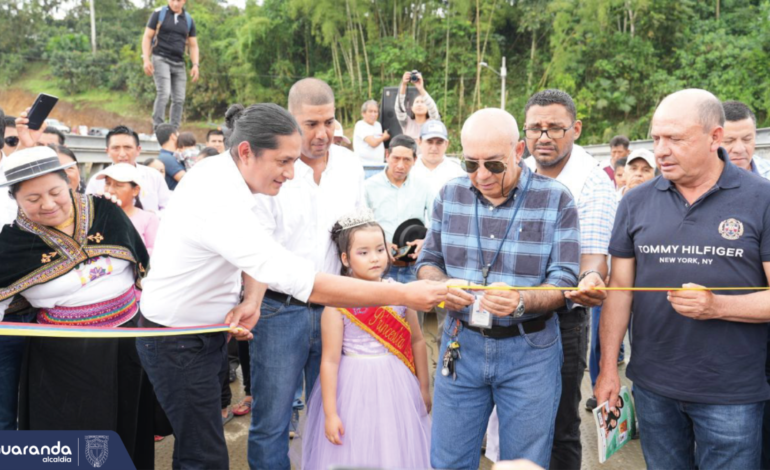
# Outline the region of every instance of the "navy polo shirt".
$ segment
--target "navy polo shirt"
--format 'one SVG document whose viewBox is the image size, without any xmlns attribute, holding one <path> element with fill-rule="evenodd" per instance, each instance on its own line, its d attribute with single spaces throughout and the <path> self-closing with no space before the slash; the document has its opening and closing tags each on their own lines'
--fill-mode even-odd
<svg viewBox="0 0 770 470">
<path fill-rule="evenodd" d="M 609 249 L 610 255 L 620 258 L 635 258 L 635 287 L 678 287 L 685 283 L 694 283 L 708 287 L 746 287 L 769 286 L 762 263 L 770 261 L 770 182 L 732 165 L 721 147 L 718 154 L 725 166 L 716 185 L 690 206 L 669 181 L 660 176 L 628 192 L 619 204 Z M 668 301 L 666 292 L 634 292 L 631 325 L 632 356 L 626 374 L 638 385 L 660 395 L 679 400 L 711 404 L 747 404 L 770 399 L 770 386 L 765 377 L 769 325 L 715 320 L 694 320 L 677 313 Z M 746 291 L 718 291 L 717 295 L 744 295 Z"/>
<path fill-rule="evenodd" d="M 178 161 L 174 153 L 161 148 L 158 159 L 164 164 L 166 170 L 165 179 L 170 191 L 174 191 L 179 182 L 173 177 L 181 171 L 185 171 L 184 165 Z"/>
</svg>

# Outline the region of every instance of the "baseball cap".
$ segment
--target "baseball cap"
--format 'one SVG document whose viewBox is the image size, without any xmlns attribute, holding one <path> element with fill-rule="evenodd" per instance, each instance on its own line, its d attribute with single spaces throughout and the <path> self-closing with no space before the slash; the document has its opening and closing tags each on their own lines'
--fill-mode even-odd
<svg viewBox="0 0 770 470">
<path fill-rule="evenodd" d="M 338 122 L 340 121 L 335 120 L 335 124 L 334 137 L 341 137 L 342 141 L 346 143 L 348 145 L 352 144 L 351 143 L 350 139 L 344 135 L 343 130 L 341 123 Z"/>
<path fill-rule="evenodd" d="M 133 165 L 126 163 L 120 163 L 109 166 L 96 176 L 96 178 L 101 180 L 109 177 L 118 182 L 132 182 L 141 187 L 142 185 L 141 176 L 138 169 Z"/>
<path fill-rule="evenodd" d="M 438 137 L 448 141 L 448 135 L 447 130 L 445 126 L 441 121 L 437 120 L 429 120 L 422 125 L 420 135 L 420 139 L 424 139 L 422 140 Z"/>
<path fill-rule="evenodd" d="M 636 149 L 627 157 L 626 162 L 626 166 L 630 165 L 632 161 L 640 158 L 644 160 L 654 169 L 656 168 L 656 164 L 654 154 L 650 151 L 646 149 Z"/>
</svg>

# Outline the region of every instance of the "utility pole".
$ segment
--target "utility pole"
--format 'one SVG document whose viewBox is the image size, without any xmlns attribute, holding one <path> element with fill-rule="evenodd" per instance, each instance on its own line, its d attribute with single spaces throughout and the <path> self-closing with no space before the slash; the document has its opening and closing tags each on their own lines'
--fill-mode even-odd
<svg viewBox="0 0 770 470">
<path fill-rule="evenodd" d="M 95 55 L 97 51 L 96 40 L 95 14 L 95 8 L 94 4 L 95 0 L 89 0 L 90 10 L 91 37 L 92 53 Z"/>
<path fill-rule="evenodd" d="M 506 97 L 506 78 L 507 74 L 506 63 L 506 58 L 502 56 L 502 62 L 500 75 L 501 77 L 501 109 L 505 110 Z"/>
</svg>

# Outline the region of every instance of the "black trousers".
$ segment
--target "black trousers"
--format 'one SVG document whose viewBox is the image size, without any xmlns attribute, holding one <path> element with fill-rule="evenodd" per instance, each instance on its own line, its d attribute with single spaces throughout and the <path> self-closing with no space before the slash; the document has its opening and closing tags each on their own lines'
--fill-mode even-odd
<svg viewBox="0 0 770 470">
<path fill-rule="evenodd" d="M 572 310 L 559 316 L 563 350 L 564 360 L 561 372 L 562 378 L 562 392 L 555 423 L 554 440 L 550 464 L 550 469 L 557 470 L 581 470 L 582 449 L 580 435 L 580 425 L 581 419 L 579 414 L 581 398 L 581 384 L 586 366 L 587 347 L 589 330 L 588 319 L 588 310 L 582 307 L 577 307 Z"/>
</svg>

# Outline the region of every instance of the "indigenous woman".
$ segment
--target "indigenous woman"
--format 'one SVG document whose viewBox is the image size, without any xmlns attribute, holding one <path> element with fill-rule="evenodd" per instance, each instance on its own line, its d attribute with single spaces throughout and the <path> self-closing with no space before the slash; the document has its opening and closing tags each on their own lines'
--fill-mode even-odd
<svg viewBox="0 0 770 470">
<path fill-rule="evenodd" d="M 19 208 L 17 219 L 0 233 L 0 318 L 15 298 L 22 297 L 38 310 L 37 323 L 58 326 L 86 326 L 106 328 L 135 328 L 139 316 L 136 296 L 149 259 L 141 238 L 124 212 L 108 200 L 72 192 L 65 169 L 75 163 L 61 164 L 56 152 L 48 147 L 32 147 L 17 152 L 4 163 L 5 182 L 0 187 L 8 187 Z M 19 428 L 30 430 L 111 430 L 118 433 L 137 468 L 153 468 L 152 392 L 145 380 L 132 339 L 83 339 L 32 337 L 28 341 L 20 388 Z"/>
</svg>

